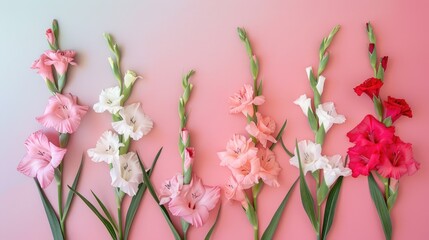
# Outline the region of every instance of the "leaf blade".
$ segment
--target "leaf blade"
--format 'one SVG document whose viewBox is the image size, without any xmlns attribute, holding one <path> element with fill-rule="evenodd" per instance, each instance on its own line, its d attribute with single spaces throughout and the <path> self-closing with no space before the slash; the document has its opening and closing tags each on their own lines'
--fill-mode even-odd
<svg viewBox="0 0 429 240">
<path fill-rule="evenodd" d="M 322 240 L 326 239 L 327 235 L 329 232 L 332 225 L 335 213 L 336 206 L 340 190 L 342 184 L 343 178 L 344 177 L 340 176 L 331 189 L 328 195 L 327 201 L 326 203 L 324 217 L 322 231 Z"/>
<path fill-rule="evenodd" d="M 69 191 L 65 205 L 64 210 L 63 217 L 62 221 L 65 221 L 69 211 L 71 204 L 73 200 L 74 196 L 73 192 Z M 73 182 L 72 184 L 72 188 L 75 189 L 77 188 L 80 177 L 81 171 L 83 167 L 83 155 L 77 172 Z"/>
<path fill-rule="evenodd" d="M 373 176 L 371 172 L 368 176 L 368 181 L 370 192 L 371 197 L 374 203 L 381 222 L 386 240 L 391 240 L 392 234 L 392 226 L 389 212 L 383 197 Z"/>
<path fill-rule="evenodd" d="M 211 236 L 212 235 L 214 230 L 216 226 L 220 215 L 222 205 L 221 207 L 221 204 L 219 204 L 219 207 L 217 215 L 215 220 L 212 226 L 208 232 L 205 238 L 205 240 L 210 240 Z"/>
</svg>

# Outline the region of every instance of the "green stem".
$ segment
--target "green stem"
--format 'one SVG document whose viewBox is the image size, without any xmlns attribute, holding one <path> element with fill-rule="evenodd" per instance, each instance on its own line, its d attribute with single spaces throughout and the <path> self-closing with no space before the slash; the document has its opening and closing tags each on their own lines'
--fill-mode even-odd
<svg viewBox="0 0 429 240">
<path fill-rule="evenodd" d="M 61 219 L 63 219 L 63 215 L 62 196 L 62 177 L 63 167 L 63 163 L 61 163 L 58 168 L 59 172 L 59 175 L 57 179 L 57 188 L 58 200 L 58 204 L 59 218 L 61 221 L 61 229 L 64 237 L 64 239 L 66 235 L 65 232 L 65 222 Z"/>
<path fill-rule="evenodd" d="M 253 205 L 255 213 L 255 222 L 253 226 L 254 230 L 254 240 L 258 240 L 259 238 L 259 223 L 257 215 L 257 199 L 258 193 L 254 193 L 253 189 L 252 191 L 253 199 Z"/>
<path fill-rule="evenodd" d="M 123 228 L 122 211 L 122 202 L 124 195 L 124 193 L 119 190 L 121 189 L 115 189 L 117 207 L 118 219 L 118 240 L 123 240 Z"/>
<path fill-rule="evenodd" d="M 386 204 L 388 200 L 390 196 L 389 197 L 390 188 L 389 190 L 390 186 L 390 178 L 388 178 L 384 185 L 385 185 L 385 190 Z"/>
</svg>

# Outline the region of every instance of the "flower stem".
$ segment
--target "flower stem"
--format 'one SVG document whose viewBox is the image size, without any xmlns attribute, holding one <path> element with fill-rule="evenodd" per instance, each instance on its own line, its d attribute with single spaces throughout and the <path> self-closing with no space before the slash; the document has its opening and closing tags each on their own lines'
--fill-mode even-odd
<svg viewBox="0 0 429 240">
<path fill-rule="evenodd" d="M 61 230 L 65 239 L 66 236 L 65 231 L 65 223 L 63 220 L 63 213 L 62 198 L 63 200 L 62 193 L 62 177 L 63 163 L 61 163 L 58 168 L 59 172 L 58 176 L 56 177 L 57 183 L 58 204 L 59 220 L 60 218 L 61 226 Z"/>
<path fill-rule="evenodd" d="M 390 184 L 390 178 L 388 178 L 384 185 L 385 185 L 385 190 L 386 204 L 388 200 L 390 196 L 389 197 L 390 193 L 389 195 L 390 189 L 389 190 Z"/>
<path fill-rule="evenodd" d="M 122 218 L 122 202 L 124 195 L 124 193 L 119 189 L 117 189 L 115 190 L 117 207 L 118 219 L 118 240 L 123 240 L 123 232 L 122 225 L 123 227 Z"/>
<path fill-rule="evenodd" d="M 255 214 L 254 225 L 253 224 L 254 232 L 254 240 L 258 240 L 259 238 L 259 223 L 257 215 L 257 199 L 259 191 L 260 190 L 252 189 L 253 201 L 253 206 Z"/>
</svg>

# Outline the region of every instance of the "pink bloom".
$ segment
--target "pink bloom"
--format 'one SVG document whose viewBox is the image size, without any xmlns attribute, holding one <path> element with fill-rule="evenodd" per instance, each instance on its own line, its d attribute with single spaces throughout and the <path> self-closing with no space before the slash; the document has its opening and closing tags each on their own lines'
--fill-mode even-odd
<svg viewBox="0 0 429 240">
<path fill-rule="evenodd" d="M 388 100 L 383 102 L 384 110 L 384 118 L 391 117 L 392 122 L 396 121 L 400 116 L 406 116 L 410 118 L 412 118 L 412 110 L 404 99 L 399 99 L 388 96 Z"/>
<path fill-rule="evenodd" d="M 45 81 L 48 80 L 52 82 L 54 82 L 54 79 L 52 71 L 52 67 L 48 64 L 46 64 L 46 61 L 49 60 L 47 56 L 44 54 L 42 54 L 39 59 L 35 60 L 31 67 L 33 69 L 37 69 L 37 73 L 42 76 L 42 77 Z"/>
<path fill-rule="evenodd" d="M 45 54 L 48 58 L 47 60 L 46 58 L 45 64 L 50 65 L 54 65 L 55 68 L 58 74 L 63 75 L 66 73 L 69 64 L 73 65 L 77 65 L 74 61 L 75 51 L 68 50 L 64 51 L 59 50 L 55 51 L 46 51 Z"/>
<path fill-rule="evenodd" d="M 226 151 L 222 152 L 218 152 L 218 156 L 221 160 L 220 166 L 227 166 L 230 168 L 239 168 L 245 164 L 251 159 L 255 158 L 257 153 L 257 149 L 251 139 L 247 139 L 243 135 L 234 134 L 232 139 L 227 142 Z"/>
<path fill-rule="evenodd" d="M 53 33 L 52 28 L 51 30 L 50 28 L 46 30 L 46 36 L 48 41 L 50 45 L 54 46 L 55 44 L 55 37 Z"/>
<path fill-rule="evenodd" d="M 366 145 L 391 143 L 393 141 L 394 131 L 395 131 L 394 127 L 387 127 L 376 119 L 371 115 L 367 115 L 356 127 L 347 133 L 347 135 L 350 141 L 358 145 L 364 146 Z"/>
<path fill-rule="evenodd" d="M 240 202 L 243 206 L 243 207 L 247 208 L 246 204 L 245 193 L 243 189 L 241 187 L 237 182 L 233 176 L 230 176 L 228 182 L 223 188 L 223 189 L 225 196 L 228 200 L 232 200 Z"/>
<path fill-rule="evenodd" d="M 383 82 L 380 79 L 376 78 L 370 78 L 366 80 L 361 84 L 355 87 L 354 90 L 357 95 L 360 96 L 364 93 L 368 95 L 372 100 L 374 96 L 378 97 L 379 95 L 380 88 L 383 86 Z"/>
<path fill-rule="evenodd" d="M 229 167 L 233 175 L 239 184 L 240 184 L 241 188 L 246 189 L 250 188 L 259 182 L 259 176 L 261 168 L 261 164 L 259 158 L 255 157 L 248 159 L 247 160 L 243 165 L 237 168 L 235 168 Z"/>
<path fill-rule="evenodd" d="M 254 112 L 253 109 L 253 105 L 259 105 L 264 104 L 265 100 L 264 96 L 258 96 L 254 98 L 253 93 L 253 89 L 251 85 L 245 84 L 239 92 L 230 97 L 230 113 L 237 113 L 242 112 L 245 116 L 250 115 L 248 116 L 253 116 Z"/>
<path fill-rule="evenodd" d="M 189 148 L 186 148 L 184 153 L 185 157 L 184 162 L 184 170 L 186 173 L 191 166 L 192 166 L 194 159 L 195 152 L 194 148 L 187 147 Z"/>
<path fill-rule="evenodd" d="M 70 94 L 60 94 L 58 93 L 53 96 L 49 98 L 49 101 L 45 111 L 44 115 L 36 118 L 42 125 L 48 128 L 51 127 L 62 133 L 72 133 L 76 131 L 80 123 L 82 117 L 87 113 L 88 107 L 86 106 L 82 106 L 77 104 L 77 97 Z"/>
<path fill-rule="evenodd" d="M 214 187 L 204 186 L 199 178 L 195 177 L 189 185 L 184 185 L 181 192 L 177 197 L 172 199 L 168 205 L 169 209 L 174 216 L 180 217 L 185 221 L 191 224 L 196 227 L 201 227 L 207 220 L 209 216 L 209 211 L 213 209 L 216 205 L 220 197 L 220 191 L 219 187 Z"/>
<path fill-rule="evenodd" d="M 274 152 L 273 152 L 269 149 L 264 148 L 260 148 L 258 151 L 258 155 L 260 162 L 261 168 L 259 174 L 259 176 L 264 182 L 265 183 L 270 186 L 278 187 L 280 186 L 277 180 L 279 174 L 281 170 L 281 168 L 279 164 L 276 160 Z"/>
<path fill-rule="evenodd" d="M 262 145 L 265 148 L 267 144 L 267 140 L 273 143 L 277 142 L 276 139 L 270 134 L 273 134 L 275 130 L 276 125 L 274 121 L 269 117 L 264 117 L 258 112 L 256 113 L 257 119 L 257 123 L 256 125 L 253 121 L 248 124 L 245 128 L 247 132 L 258 140 Z"/>
<path fill-rule="evenodd" d="M 402 142 L 397 136 L 394 143 L 387 145 L 383 150 L 381 156 L 381 161 L 377 169 L 379 174 L 386 178 L 393 178 L 398 179 L 406 174 L 411 175 L 415 173 L 420 167 L 420 163 L 416 162 L 413 157 L 412 150 L 412 144 Z"/>
<path fill-rule="evenodd" d="M 166 204 L 179 195 L 182 189 L 183 183 L 183 178 L 182 174 L 178 173 L 169 180 L 164 181 L 161 190 L 161 195 L 159 196 L 160 200 L 160 205 Z"/>
<path fill-rule="evenodd" d="M 380 157 L 381 153 L 379 145 L 374 144 L 372 145 L 368 145 L 364 146 L 356 145 L 348 149 L 348 154 L 350 158 L 349 167 L 352 171 L 352 176 L 357 177 L 360 175 L 368 176 L 369 172 L 373 170 L 377 167 L 380 162 Z"/>
<path fill-rule="evenodd" d="M 37 177 L 38 180 L 42 188 L 45 188 L 53 181 L 54 177 L 55 168 L 59 166 L 67 150 L 56 146 L 48 140 L 47 136 L 40 131 L 38 131 L 30 135 L 25 142 L 25 145 L 27 149 L 27 155 L 22 159 L 17 168 L 18 171 L 30 177 Z"/>
</svg>

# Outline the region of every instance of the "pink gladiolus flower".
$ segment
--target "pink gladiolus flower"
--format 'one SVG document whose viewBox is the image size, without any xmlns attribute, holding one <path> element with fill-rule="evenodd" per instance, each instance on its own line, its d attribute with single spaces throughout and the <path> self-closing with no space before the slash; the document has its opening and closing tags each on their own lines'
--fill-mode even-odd
<svg viewBox="0 0 429 240">
<path fill-rule="evenodd" d="M 226 151 L 222 152 L 218 152 L 218 156 L 221 161 L 220 166 L 227 166 L 230 168 L 238 168 L 242 166 L 247 163 L 251 159 L 256 158 L 257 149 L 251 139 L 247 139 L 243 135 L 234 134 L 232 139 L 227 142 Z"/>
<path fill-rule="evenodd" d="M 393 178 L 398 179 L 406 174 L 411 175 L 415 173 L 420 167 L 420 163 L 416 162 L 413 157 L 411 144 L 402 142 L 397 136 L 394 143 L 386 146 L 382 153 L 381 158 L 380 164 L 378 166 L 377 170 L 379 174 L 386 178 Z"/>
<path fill-rule="evenodd" d="M 56 146 L 48 140 L 47 136 L 40 131 L 38 131 L 30 135 L 25 142 L 25 145 L 27 149 L 27 155 L 22 159 L 17 168 L 18 171 L 30 177 L 37 177 L 38 180 L 42 188 L 45 188 L 53 181 L 54 177 L 55 168 L 59 166 L 67 150 Z"/>
<path fill-rule="evenodd" d="M 75 51 L 68 50 L 64 51 L 59 50 L 57 51 L 47 51 L 46 50 L 45 55 L 49 58 L 45 60 L 45 64 L 50 65 L 54 65 L 55 69 L 56 70 L 58 74 L 63 75 L 66 73 L 69 64 L 73 65 L 77 65 L 74 61 Z"/>
<path fill-rule="evenodd" d="M 394 122 L 401 116 L 406 116 L 410 118 L 412 118 L 412 111 L 407 102 L 403 99 L 399 99 L 388 96 L 388 100 L 383 102 L 384 110 L 384 114 L 385 118 L 390 117 L 392 121 L 393 122 Z"/>
<path fill-rule="evenodd" d="M 53 72 L 52 71 L 52 67 L 48 64 L 45 62 L 49 60 L 47 56 L 44 54 L 42 54 L 39 59 L 35 60 L 31 67 L 33 69 L 37 69 L 37 72 L 45 81 L 48 80 L 52 82 L 54 82 Z"/>
<path fill-rule="evenodd" d="M 245 194 L 243 190 L 233 176 L 230 176 L 227 184 L 223 188 L 225 196 L 228 200 L 234 200 L 240 202 L 246 202 L 245 198 Z"/>
<path fill-rule="evenodd" d="M 262 145 L 265 148 L 267 144 L 267 140 L 273 143 L 277 142 L 276 139 L 270 134 L 273 134 L 275 130 L 276 125 L 274 121 L 269 117 L 264 117 L 258 112 L 256 113 L 257 119 L 257 124 L 253 123 L 255 122 L 250 122 L 245 128 L 247 132 L 258 140 Z"/>
<path fill-rule="evenodd" d="M 350 158 L 349 167 L 352 171 L 352 176 L 357 177 L 360 175 L 368 176 L 370 172 L 376 168 L 380 162 L 380 146 L 374 144 L 372 145 L 368 145 L 364 146 L 356 145 L 348 149 L 348 154 Z"/>
<path fill-rule="evenodd" d="M 258 155 L 260 162 L 261 168 L 259 174 L 260 177 L 264 182 L 265 183 L 270 186 L 278 187 L 280 186 L 277 179 L 279 174 L 280 174 L 281 168 L 279 164 L 276 160 L 274 152 L 268 149 L 262 148 L 261 147 L 258 151 Z"/>
<path fill-rule="evenodd" d="M 42 125 L 48 128 L 52 127 L 59 132 L 64 133 L 71 133 L 75 132 L 80 124 L 81 119 L 86 113 L 88 109 L 88 106 L 82 106 L 77 104 L 77 97 L 70 94 L 60 94 L 58 93 L 53 96 L 49 98 L 49 101 L 45 111 L 44 115 L 36 118 Z"/>
<path fill-rule="evenodd" d="M 249 115 L 250 116 L 254 116 L 253 105 L 260 105 L 264 103 L 265 101 L 265 97 L 263 96 L 258 96 L 254 98 L 253 95 L 253 89 L 251 85 L 245 84 L 239 92 L 230 97 L 230 113 L 237 113 L 242 112 L 245 116 Z"/>
<path fill-rule="evenodd" d="M 393 140 L 394 131 L 395 131 L 394 127 L 387 127 L 376 119 L 371 115 L 367 115 L 356 127 L 347 133 L 349 140 L 354 143 L 362 146 L 376 144 L 380 144 L 391 143 Z"/>
<path fill-rule="evenodd" d="M 55 43 L 55 37 L 53 33 L 52 28 L 51 30 L 50 28 L 46 30 L 46 36 L 49 43 L 49 44 L 53 46 Z"/>
<path fill-rule="evenodd" d="M 247 160 L 245 164 L 237 168 L 233 168 L 229 167 L 233 175 L 237 181 L 243 189 L 247 189 L 252 187 L 259 182 L 259 176 L 261 168 L 260 161 L 256 156 L 252 158 Z"/>
<path fill-rule="evenodd" d="M 195 152 L 194 148 L 187 147 L 189 148 L 186 148 L 184 153 L 185 157 L 184 162 L 184 170 L 186 173 L 191 166 L 192 166 L 194 159 Z"/>
<path fill-rule="evenodd" d="M 199 178 L 195 177 L 194 178 L 189 185 L 184 185 L 180 194 L 175 198 L 171 200 L 168 206 L 171 213 L 175 216 L 181 217 L 185 221 L 196 227 L 201 227 L 207 220 L 209 216 L 209 211 L 213 209 L 216 205 L 220 197 L 220 191 L 219 187 L 214 187 L 204 186 Z"/>
<path fill-rule="evenodd" d="M 161 205 L 165 204 L 169 202 L 177 196 L 179 195 L 182 189 L 183 183 L 183 178 L 182 174 L 178 173 L 171 179 L 164 181 L 164 182 L 161 189 L 160 202 L 159 204 Z"/>
</svg>

